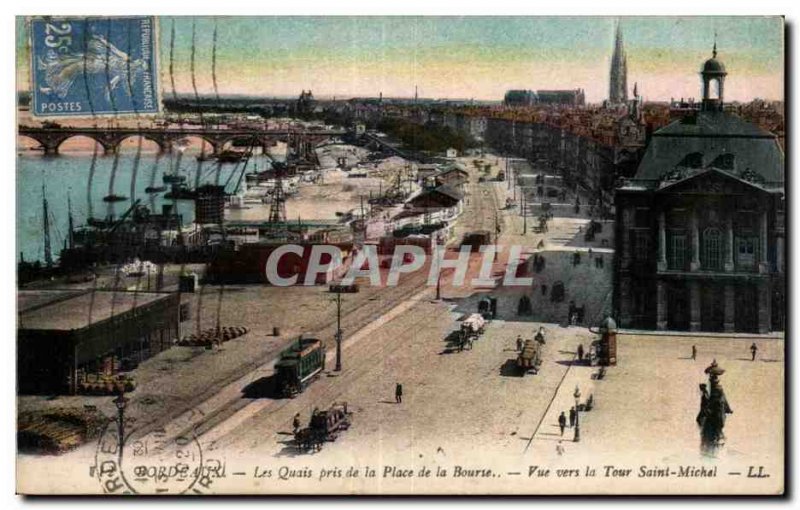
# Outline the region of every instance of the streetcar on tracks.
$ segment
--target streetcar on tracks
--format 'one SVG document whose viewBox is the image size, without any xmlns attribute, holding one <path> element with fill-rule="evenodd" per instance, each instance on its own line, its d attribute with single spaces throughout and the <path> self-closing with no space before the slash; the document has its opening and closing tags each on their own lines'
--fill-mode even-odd
<svg viewBox="0 0 800 510">
<path fill-rule="evenodd" d="M 308 384 L 318 377 L 325 367 L 326 350 L 320 339 L 314 338 L 306 338 L 301 336 L 281 352 L 279 360 L 275 364 L 276 383 L 279 393 L 283 397 L 291 398 L 302 392 Z"/>
</svg>

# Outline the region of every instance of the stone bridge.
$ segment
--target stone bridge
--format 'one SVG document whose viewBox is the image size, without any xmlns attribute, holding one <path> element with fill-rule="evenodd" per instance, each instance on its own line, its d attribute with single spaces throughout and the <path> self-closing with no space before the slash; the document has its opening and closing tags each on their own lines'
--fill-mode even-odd
<svg viewBox="0 0 800 510">
<path fill-rule="evenodd" d="M 181 140 L 193 137 L 202 139 L 212 147 L 212 156 L 220 153 L 227 143 L 237 141 L 249 141 L 254 146 L 260 146 L 265 150 L 278 141 L 286 142 L 298 155 L 308 155 L 316 145 L 346 133 L 345 129 L 333 130 L 286 130 L 205 128 L 196 127 L 188 128 L 122 128 L 68 127 L 41 127 L 19 126 L 18 135 L 30 138 L 38 142 L 46 155 L 56 155 L 62 143 L 75 136 L 84 136 L 92 139 L 102 146 L 105 154 L 114 154 L 125 139 L 138 136 L 156 143 L 161 152 L 169 152 Z"/>
</svg>

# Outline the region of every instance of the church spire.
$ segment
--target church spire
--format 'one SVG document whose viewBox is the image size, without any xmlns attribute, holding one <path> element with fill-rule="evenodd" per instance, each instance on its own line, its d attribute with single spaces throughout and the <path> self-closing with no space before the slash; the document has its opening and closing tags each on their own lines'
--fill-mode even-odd
<svg viewBox="0 0 800 510">
<path fill-rule="evenodd" d="M 614 47 L 611 61 L 609 91 L 609 102 L 616 105 L 623 104 L 627 101 L 628 96 L 627 91 L 627 57 L 624 48 L 621 24 L 617 21 L 616 26 Z"/>
</svg>

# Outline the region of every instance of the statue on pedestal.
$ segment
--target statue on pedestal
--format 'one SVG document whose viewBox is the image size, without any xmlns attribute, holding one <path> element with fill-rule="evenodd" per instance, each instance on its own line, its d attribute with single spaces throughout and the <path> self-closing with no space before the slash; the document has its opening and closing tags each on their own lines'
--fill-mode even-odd
<svg viewBox="0 0 800 510">
<path fill-rule="evenodd" d="M 723 431 L 727 414 L 732 414 L 733 412 L 727 400 L 719 378 L 725 371 L 714 360 L 710 366 L 706 368 L 705 373 L 709 376 L 708 390 L 706 394 L 706 385 L 700 385 L 702 394 L 700 411 L 697 417 L 697 422 L 701 429 L 701 448 L 705 453 L 712 454 L 724 444 L 725 437 Z"/>
</svg>

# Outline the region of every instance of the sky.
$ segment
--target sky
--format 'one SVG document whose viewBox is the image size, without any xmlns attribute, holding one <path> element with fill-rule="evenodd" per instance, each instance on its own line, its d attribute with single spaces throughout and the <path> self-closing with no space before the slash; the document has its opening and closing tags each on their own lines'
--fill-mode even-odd
<svg viewBox="0 0 800 510">
<path fill-rule="evenodd" d="M 216 26 L 216 76 L 219 93 L 293 97 L 310 88 L 317 98 L 365 96 L 412 97 L 417 86 L 420 97 L 500 100 L 507 89 L 584 89 L 588 102 L 599 102 L 608 97 L 609 70 L 616 21 L 620 21 L 628 60 L 628 89 L 632 90 L 635 81 L 645 101 L 659 101 L 700 96 L 699 68 L 710 55 L 716 34 L 718 58 L 726 65 L 725 100 L 783 99 L 784 72 L 783 19 L 774 17 L 484 17 L 335 16 L 331 17 L 159 17 L 161 86 L 164 97 L 172 93 L 169 70 L 171 37 L 174 24 L 173 75 L 177 93 L 193 93 L 191 65 L 193 31 L 195 56 L 195 82 L 199 95 L 213 93 L 212 56 Z M 17 18 L 17 89 L 29 89 L 28 37 L 23 18 Z"/>
</svg>

